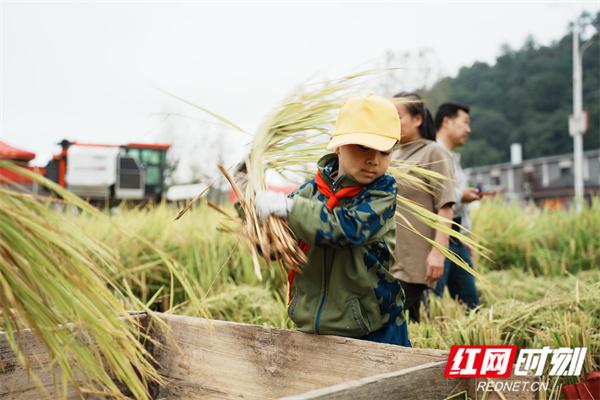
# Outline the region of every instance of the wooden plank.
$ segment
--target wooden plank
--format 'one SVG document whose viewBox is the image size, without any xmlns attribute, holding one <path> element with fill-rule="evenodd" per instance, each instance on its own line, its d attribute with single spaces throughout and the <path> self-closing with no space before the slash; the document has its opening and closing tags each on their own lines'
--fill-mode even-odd
<svg viewBox="0 0 600 400">
<path fill-rule="evenodd" d="M 156 332 L 152 333 L 164 344 L 151 350 L 160 365 L 159 369 L 169 383 L 165 388 L 151 390 L 160 398 L 247 398 L 251 399 L 278 398 L 284 396 L 311 396 L 311 390 L 316 390 L 318 395 L 327 398 L 345 397 L 350 392 L 357 398 L 368 393 L 371 399 L 376 392 L 378 397 L 401 393 L 411 396 L 417 392 L 420 398 L 443 398 L 454 390 L 463 390 L 469 384 L 469 380 L 443 380 L 443 372 L 448 352 L 437 350 L 411 349 L 339 337 L 311 335 L 293 331 L 220 321 L 212 321 L 196 318 L 158 314 L 172 329 L 174 341 L 168 342 Z M 0 399 L 38 399 L 42 397 L 24 369 L 18 364 L 5 338 L 0 335 Z M 43 384 L 53 398 L 52 374 L 45 349 L 29 331 L 23 331 L 19 338 Z M 69 398 L 78 398 L 72 389 Z M 403 387 L 402 393 L 393 388 Z"/>
<path fill-rule="evenodd" d="M 344 399 L 359 400 L 393 400 L 407 398 L 432 399 L 444 399 L 455 393 L 468 392 L 468 381 L 460 379 L 452 380 L 443 378 L 446 361 L 439 361 L 388 373 L 376 375 L 316 390 L 293 396 L 285 397 L 281 400 L 311 400 L 315 399 L 326 400 Z"/>
<path fill-rule="evenodd" d="M 50 367 L 50 360 L 44 344 L 27 328 L 19 332 L 16 339 L 23 353 L 27 355 L 30 367 L 39 381 L 34 381 L 28 371 L 21 366 L 7 339 L 5 334 L 0 332 L 0 400 L 14 400 L 19 399 L 28 400 L 51 399 L 60 398 L 55 393 L 55 382 L 59 383 L 59 390 L 62 375 L 58 366 Z M 67 399 L 80 399 L 78 392 L 70 385 L 67 390 Z M 132 316 L 138 320 L 142 326 L 145 324 L 145 313 L 132 313 Z M 70 324 L 64 329 L 69 329 L 74 326 Z M 76 377 L 76 381 L 82 381 Z"/>
<path fill-rule="evenodd" d="M 276 398 L 300 393 L 370 376 L 404 369 L 432 362 L 445 362 L 448 353 L 444 351 L 412 349 L 340 337 L 305 334 L 300 332 L 221 321 L 209 321 L 204 319 L 162 314 L 161 318 L 170 326 L 180 351 L 168 345 L 156 351 L 155 357 L 161 366 L 160 371 L 170 382 L 160 393 L 161 398 L 243 398 L 255 399 Z"/>
<path fill-rule="evenodd" d="M 0 399 L 4 400 L 13 399 L 27 399 L 54 398 L 54 379 L 60 382 L 61 376 L 59 367 L 50 368 L 49 358 L 44 345 L 34 336 L 30 330 L 24 330 L 19 333 L 17 340 L 22 350 L 28 357 L 32 371 L 38 376 L 40 387 L 36 386 L 36 382 L 32 380 L 27 370 L 20 365 L 15 354 L 6 339 L 6 335 L 0 332 Z M 69 388 L 69 398 L 78 398 L 76 392 L 73 388 Z"/>
<path fill-rule="evenodd" d="M 434 399 L 443 399 L 452 398 L 456 400 L 469 398 L 475 400 L 533 400 L 537 398 L 537 393 L 528 390 L 502 391 L 487 391 L 477 390 L 479 382 L 491 383 L 500 382 L 504 383 L 519 382 L 526 382 L 530 384 L 535 381 L 535 377 L 512 377 L 505 379 L 489 380 L 465 379 L 447 379 L 443 378 L 446 362 L 434 362 L 415 367 L 389 373 L 377 375 L 296 395 L 282 398 L 282 400 L 334 400 L 338 399 L 369 400 L 374 398 L 386 400 L 405 398 Z"/>
</svg>

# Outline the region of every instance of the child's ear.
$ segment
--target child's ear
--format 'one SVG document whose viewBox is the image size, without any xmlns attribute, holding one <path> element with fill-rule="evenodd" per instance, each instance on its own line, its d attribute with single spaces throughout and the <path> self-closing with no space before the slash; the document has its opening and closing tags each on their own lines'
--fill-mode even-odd
<svg viewBox="0 0 600 400">
<path fill-rule="evenodd" d="M 336 146 L 335 153 L 336 154 L 339 156 L 340 152 L 340 147 L 342 146 L 338 146 L 337 148 Z"/>
</svg>

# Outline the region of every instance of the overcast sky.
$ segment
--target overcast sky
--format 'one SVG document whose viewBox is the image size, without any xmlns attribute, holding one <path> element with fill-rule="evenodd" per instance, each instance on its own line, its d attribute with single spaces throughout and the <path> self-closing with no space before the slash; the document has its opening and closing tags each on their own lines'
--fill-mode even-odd
<svg viewBox="0 0 600 400">
<path fill-rule="evenodd" d="M 333 78 L 381 63 L 386 51 L 415 53 L 430 48 L 435 69 L 446 75 L 455 75 L 461 66 L 468 66 L 477 61 L 494 62 L 502 44 L 519 48 L 529 34 L 539 43 L 548 44 L 564 35 L 568 24 L 581 10 L 598 11 L 600 2 L 522 3 L 400 3 L 324 3 L 142 2 L 19 2 L 1 1 L 0 140 L 37 153 L 36 164 L 43 165 L 57 148 L 53 145 L 62 139 L 101 143 L 123 143 L 135 141 L 155 141 L 170 129 L 181 133 L 202 158 L 205 132 L 218 129 L 197 121 L 207 117 L 159 92 L 158 87 L 187 98 L 230 119 L 252 132 L 271 108 L 297 85 L 314 76 Z M 226 133 L 225 152 L 235 153 L 245 138 Z M 191 118 L 181 117 L 165 119 L 164 112 L 179 113 Z"/>
</svg>

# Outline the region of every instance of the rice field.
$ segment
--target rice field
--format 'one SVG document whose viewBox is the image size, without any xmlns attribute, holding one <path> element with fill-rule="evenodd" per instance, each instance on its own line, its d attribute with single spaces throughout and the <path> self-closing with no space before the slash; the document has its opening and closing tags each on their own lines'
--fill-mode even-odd
<svg viewBox="0 0 600 400">
<path fill-rule="evenodd" d="M 263 280 L 257 279 L 247 243 L 222 230 L 223 216 L 201 201 L 178 221 L 173 220 L 179 211 L 173 206 L 165 204 L 144 208 L 122 206 L 113 213 L 95 211 L 79 203 L 81 212 L 55 211 L 55 207 L 21 196 L 8 197 L 4 192 L 3 241 L 16 234 L 18 227 L 27 226 L 38 242 L 36 259 L 25 248 L 16 261 L 25 265 L 37 263 L 60 278 L 61 296 L 72 296 L 68 281 L 80 279 L 84 267 L 96 266 L 88 279 L 96 282 L 86 290 L 89 297 L 96 291 L 121 315 L 125 310 L 146 308 L 180 314 L 294 329 L 286 311 L 286 282 L 277 269 L 262 265 Z M 600 271 L 597 264 L 600 259 L 600 202 L 596 201 L 580 214 L 564 211 L 548 211 L 497 202 L 483 203 L 474 216 L 475 236 L 491 250 L 491 259 L 480 258 L 475 264 L 484 279 L 478 282 L 482 304 L 477 310 L 469 311 L 450 298 L 430 298 L 429 315 L 419 323 L 409 324 L 410 337 L 414 347 L 445 349 L 458 344 L 514 344 L 520 347 L 588 347 L 584 373 L 600 369 Z M 7 332 L 30 324 L 31 320 L 19 319 L 29 311 L 20 303 L 10 303 L 7 296 L 0 308 L 0 330 Z M 55 307 L 37 306 L 31 309 L 32 313 L 62 311 L 55 321 L 90 321 L 97 317 L 83 309 L 60 308 L 66 301 Z M 0 281 L 5 282 L 14 271 L 10 260 L 5 257 Z M 37 329 L 51 339 L 56 332 L 51 324 L 42 321 Z M 94 372 L 94 357 L 81 352 L 80 368 L 88 366 Z M 135 388 L 139 388 L 135 373 L 123 371 L 123 380 Z M 90 337 L 110 337 L 100 324 L 94 324 Z M 60 269 L 51 269 L 64 252 L 70 253 L 71 263 L 62 263 Z M 97 375 L 94 388 L 82 388 L 83 393 L 97 390 L 107 376 Z M 20 276 L 17 268 L 15 278 L 19 284 L 34 276 Z M 139 365 L 148 370 L 148 379 L 157 379 L 148 365 Z M 115 298 L 109 298 L 101 287 L 108 288 Z M 71 246 L 65 246 L 60 239 L 66 236 Z M 110 355 L 112 342 L 108 341 L 106 351 Z M 48 240 L 52 233 L 61 238 Z M 39 290 L 59 290 L 48 286 Z M 49 341 L 58 349 L 62 345 Z M 138 389 L 139 398 L 146 398 Z M 97 305 L 105 304 L 96 298 Z"/>
<path fill-rule="evenodd" d="M 485 245 L 493 254 L 493 262 L 483 259 L 482 267 L 493 270 L 518 269 L 531 272 L 534 276 L 557 276 L 588 270 L 597 270 L 600 263 L 600 199 L 595 198 L 590 206 L 584 208 L 580 214 L 573 211 L 542 210 L 531 206 L 525 207 L 518 204 L 507 204 L 501 201 L 484 202 L 479 210 L 474 215 L 474 233 L 484 240 Z"/>
<path fill-rule="evenodd" d="M 585 346 L 589 349 L 584 371 L 598 370 L 600 359 L 600 272 L 597 265 L 600 258 L 600 204 L 596 202 L 580 214 L 563 211 L 545 211 L 492 202 L 481 205 L 475 216 L 475 233 L 492 251 L 492 261 L 480 257 L 476 266 L 486 279 L 478 283 L 481 294 L 482 307 L 471 313 L 449 297 L 430 299 L 430 315 L 419 324 L 410 323 L 409 330 L 413 346 L 445 349 L 456 344 L 515 344 L 521 347 L 564 346 Z M 133 271 L 141 265 L 155 266 L 136 272 L 129 278 L 135 285 L 136 294 L 146 301 L 161 293 L 155 300 L 154 308 L 164 309 L 172 290 L 176 312 L 194 315 L 186 306 L 184 291 L 178 287 L 168 288 L 168 278 L 149 249 L 140 248 L 132 238 L 140 235 L 172 257 L 201 289 L 202 301 L 212 318 L 294 329 L 286 314 L 285 285 L 276 269 L 263 268 L 263 282 L 256 278 L 246 245 L 235 237 L 219 230 L 221 216 L 204 204 L 200 204 L 179 221 L 172 221 L 177 210 L 164 204 L 151 209 L 124 209 L 103 222 L 80 218 L 79 224 L 92 235 L 107 243 L 118 252 L 125 267 Z M 130 238 L 120 236 L 111 224 L 134 233 Z"/>
</svg>

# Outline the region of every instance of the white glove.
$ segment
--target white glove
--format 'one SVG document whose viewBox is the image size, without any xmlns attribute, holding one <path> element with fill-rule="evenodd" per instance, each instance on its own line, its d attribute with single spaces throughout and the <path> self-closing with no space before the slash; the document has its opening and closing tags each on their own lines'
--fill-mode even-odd
<svg viewBox="0 0 600 400">
<path fill-rule="evenodd" d="M 264 220 L 268 218 L 268 216 L 272 214 L 279 217 L 286 218 L 292 207 L 293 200 L 288 198 L 284 193 L 269 191 L 256 192 L 255 203 L 256 210 L 260 219 Z"/>
</svg>

